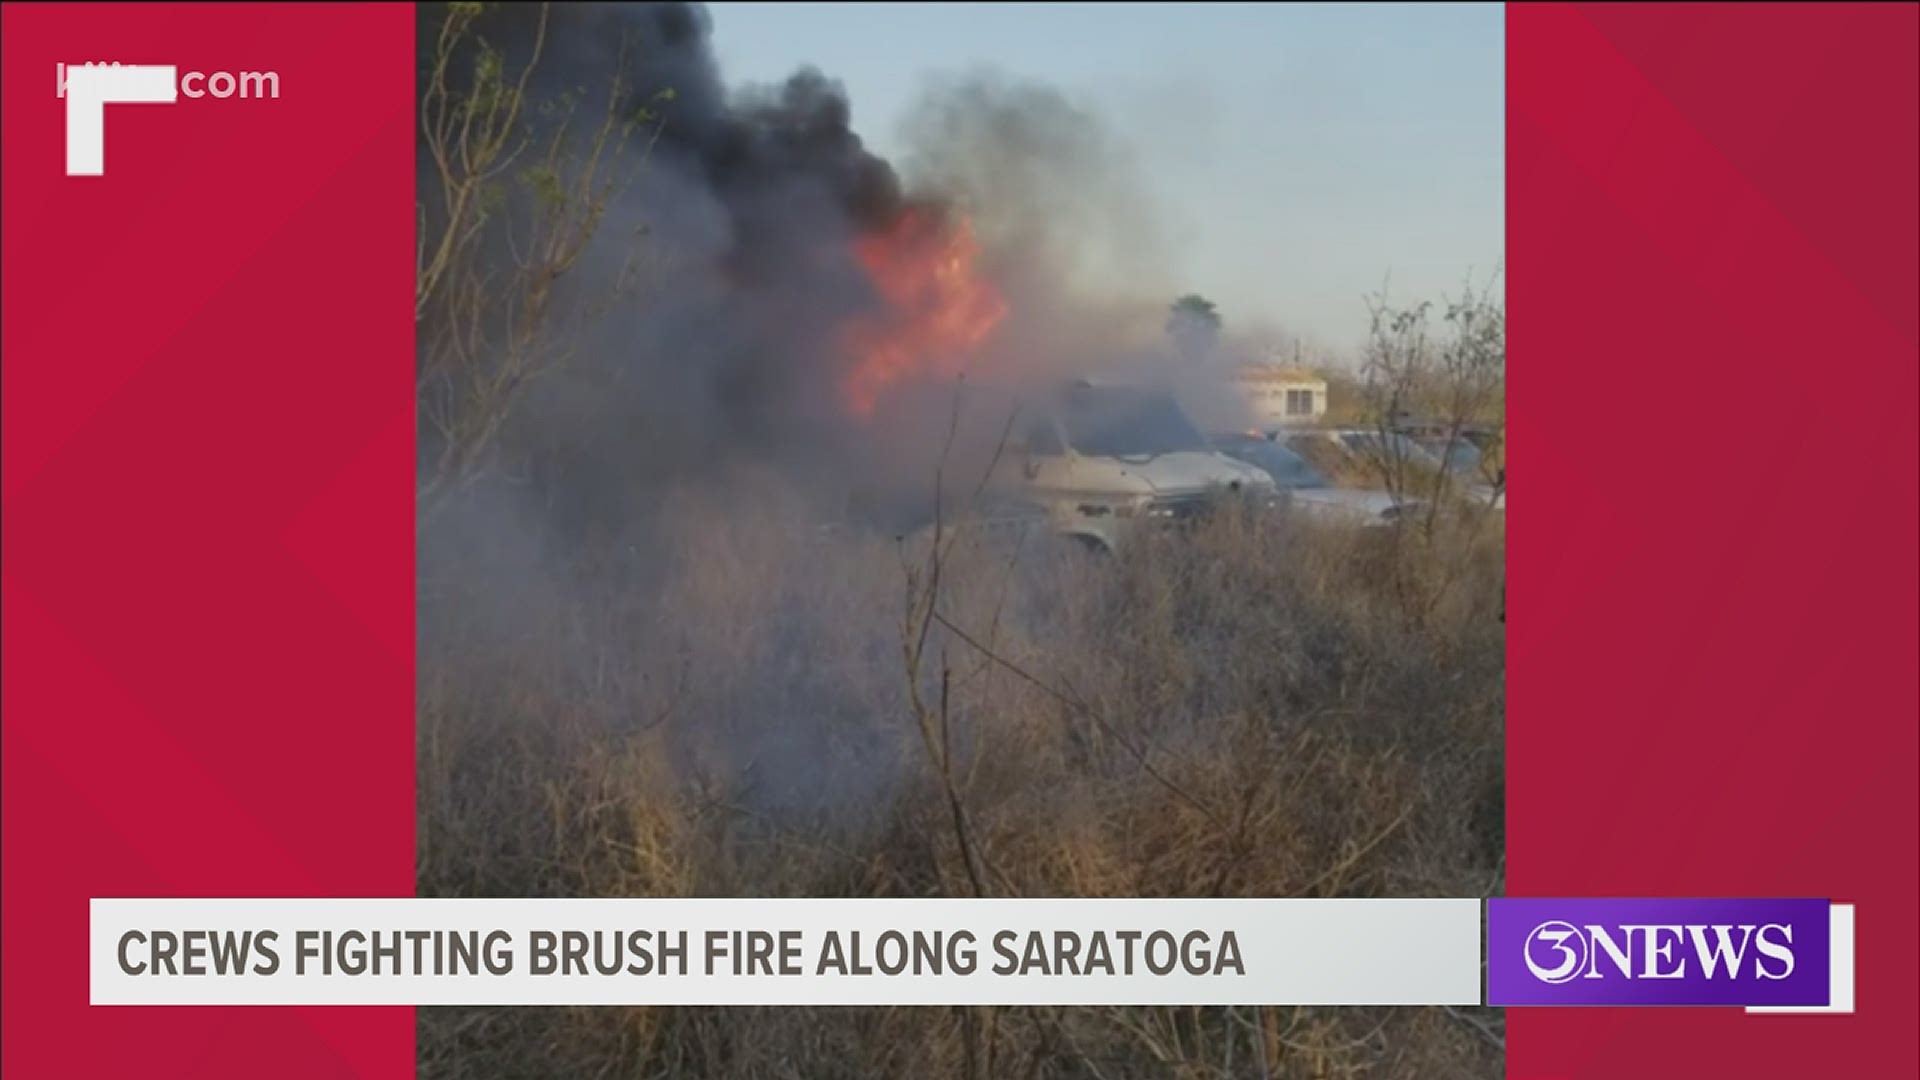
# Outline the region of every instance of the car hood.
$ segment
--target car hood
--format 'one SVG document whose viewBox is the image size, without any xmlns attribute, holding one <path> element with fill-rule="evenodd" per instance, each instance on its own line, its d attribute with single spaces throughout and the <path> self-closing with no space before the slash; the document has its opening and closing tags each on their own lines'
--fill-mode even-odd
<svg viewBox="0 0 1920 1080">
<path fill-rule="evenodd" d="M 1386 491 L 1326 487 L 1286 489 L 1283 493 L 1289 504 L 1320 517 L 1344 520 L 1367 525 L 1384 525 L 1394 522 L 1400 510 L 1419 506 L 1416 501 L 1401 499 Z"/>
<path fill-rule="evenodd" d="M 1097 463 L 1141 484 L 1158 497 L 1177 497 L 1202 493 L 1214 487 L 1230 487 L 1236 484 L 1247 490 L 1264 490 L 1273 488 L 1273 481 L 1265 471 L 1217 452 L 1205 451 L 1183 451 L 1136 459 L 1120 458 L 1082 458 L 1082 464 Z"/>
<path fill-rule="evenodd" d="M 1468 491 L 1471 497 L 1495 510 L 1505 512 L 1505 493 L 1504 489 L 1496 491 L 1493 487 L 1485 485 L 1476 485 Z"/>
<path fill-rule="evenodd" d="M 1403 500 L 1386 491 L 1331 487 L 1288 489 L 1287 494 L 1293 502 L 1336 507 L 1362 512 L 1372 515 L 1381 514 L 1401 506 L 1410 504 L 1410 500 Z"/>
</svg>

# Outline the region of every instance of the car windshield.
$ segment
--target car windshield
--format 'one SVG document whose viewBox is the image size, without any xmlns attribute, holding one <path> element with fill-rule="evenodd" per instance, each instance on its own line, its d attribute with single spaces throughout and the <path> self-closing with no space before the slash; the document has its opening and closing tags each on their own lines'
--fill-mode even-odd
<svg viewBox="0 0 1920 1080">
<path fill-rule="evenodd" d="M 1270 475 L 1278 487 L 1285 489 L 1312 489 L 1329 487 L 1327 479 L 1299 454 L 1274 442 L 1261 439 L 1234 443 L 1223 446 L 1223 451 L 1238 459 L 1254 465 Z"/>
<path fill-rule="evenodd" d="M 1444 460 L 1451 471 L 1459 473 L 1470 473 L 1478 470 L 1482 456 L 1481 451 L 1464 437 L 1453 439 L 1450 447 L 1448 438 L 1438 437 L 1420 440 L 1421 445 L 1437 460 Z"/>
<path fill-rule="evenodd" d="M 1371 458 L 1407 462 L 1438 467 L 1438 458 L 1413 439 L 1396 433 L 1383 437 L 1378 432 L 1364 431 L 1350 431 L 1340 434 L 1341 442 L 1352 452 Z"/>
<path fill-rule="evenodd" d="M 1205 440 L 1169 394 L 1145 391 L 1112 389 L 1081 389 L 1066 396 L 1059 411 L 1072 450 L 1088 456 L 1149 457 L 1168 453 L 1205 449 Z"/>
</svg>

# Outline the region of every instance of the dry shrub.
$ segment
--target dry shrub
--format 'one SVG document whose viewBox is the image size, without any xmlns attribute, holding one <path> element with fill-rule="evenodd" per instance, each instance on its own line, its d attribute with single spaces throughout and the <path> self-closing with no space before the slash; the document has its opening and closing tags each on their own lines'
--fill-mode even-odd
<svg viewBox="0 0 1920 1080">
<path fill-rule="evenodd" d="M 535 575 L 472 552 L 423 558 L 420 722 L 420 894 L 434 896 L 1476 896 L 1499 889 L 1504 658 L 1500 530 L 1465 521 L 1419 531 L 1333 529 L 1227 506 L 1195 526 L 1140 534 L 1112 558 L 1063 549 L 1038 533 L 992 537 L 974 528 L 906 541 L 819 527 L 771 476 L 745 476 L 672 496 L 649 543 Z M 421 1076 L 842 1077 L 898 1076 L 1177 1077 L 1492 1076 L 1501 1068 L 1499 1015 L 1478 1010 L 1254 1008 L 421 1009 Z M 940 724 L 946 756 L 925 738 L 921 723 Z M 928 622 L 918 665 L 907 648 Z"/>
</svg>

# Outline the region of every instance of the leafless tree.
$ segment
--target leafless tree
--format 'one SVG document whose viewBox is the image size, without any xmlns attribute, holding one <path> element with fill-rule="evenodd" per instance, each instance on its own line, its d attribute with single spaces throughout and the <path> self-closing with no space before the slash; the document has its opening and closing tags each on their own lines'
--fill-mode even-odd
<svg viewBox="0 0 1920 1080">
<path fill-rule="evenodd" d="M 1370 334 L 1360 364 L 1362 408 L 1372 435 L 1359 457 L 1375 480 L 1405 505 L 1418 510 L 1403 521 L 1403 539 L 1423 546 L 1421 580 L 1401 578 L 1412 612 L 1427 610 L 1450 588 L 1455 577 L 1430 556 L 1443 529 L 1465 533 L 1466 543 L 1448 547 L 1470 554 L 1476 538 L 1503 516 L 1505 488 L 1505 313 L 1495 277 L 1437 306 L 1428 301 L 1406 308 L 1389 303 L 1384 290 L 1369 300 Z M 1472 468 L 1459 467 L 1471 458 Z"/>
<path fill-rule="evenodd" d="M 599 233 L 609 206 L 630 184 L 659 134 L 661 119 L 654 106 L 671 91 L 636 109 L 626 80 L 617 76 L 599 91 L 597 108 L 587 109 L 574 94 L 543 96 L 533 88 L 546 42 L 547 10 L 544 4 L 529 55 L 510 58 L 479 32 L 485 4 L 448 4 L 432 33 L 431 57 L 423 75 L 419 119 L 423 161 L 416 273 L 417 391 L 423 459 L 416 502 L 425 517 L 450 494 L 486 472 L 499 434 L 526 383 L 569 359 L 581 328 L 605 309 L 630 283 L 635 237 L 615 237 L 628 254 L 611 283 L 567 292 L 560 284 Z"/>
</svg>

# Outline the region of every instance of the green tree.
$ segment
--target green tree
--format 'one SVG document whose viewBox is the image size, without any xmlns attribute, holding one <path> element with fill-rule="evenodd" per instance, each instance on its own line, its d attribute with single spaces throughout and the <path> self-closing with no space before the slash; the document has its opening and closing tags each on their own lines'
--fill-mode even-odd
<svg viewBox="0 0 1920 1080">
<path fill-rule="evenodd" d="M 1166 329 L 1182 358 L 1198 362 L 1210 355 L 1217 343 L 1223 324 L 1222 318 L 1215 303 L 1198 293 L 1190 293 L 1177 298 L 1171 306 Z"/>
</svg>

